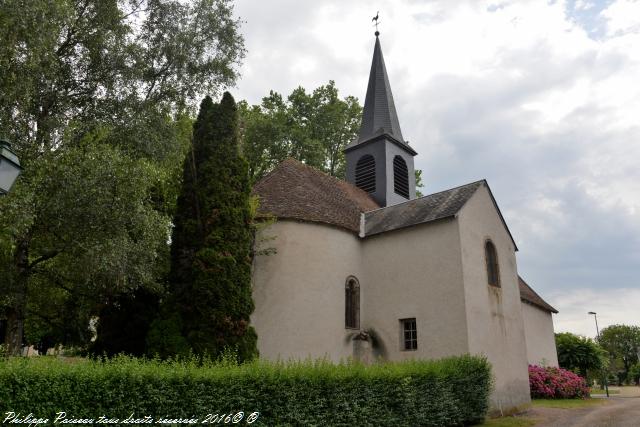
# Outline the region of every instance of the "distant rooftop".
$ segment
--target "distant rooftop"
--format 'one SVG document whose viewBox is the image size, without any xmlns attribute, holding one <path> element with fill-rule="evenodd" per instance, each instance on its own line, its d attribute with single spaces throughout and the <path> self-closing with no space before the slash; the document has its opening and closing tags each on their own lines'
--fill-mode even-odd
<svg viewBox="0 0 640 427">
<path fill-rule="evenodd" d="M 518 276 L 520 293 L 521 300 L 525 302 L 552 313 L 559 313 L 556 309 L 550 305 L 539 296 L 520 276 Z"/>
</svg>

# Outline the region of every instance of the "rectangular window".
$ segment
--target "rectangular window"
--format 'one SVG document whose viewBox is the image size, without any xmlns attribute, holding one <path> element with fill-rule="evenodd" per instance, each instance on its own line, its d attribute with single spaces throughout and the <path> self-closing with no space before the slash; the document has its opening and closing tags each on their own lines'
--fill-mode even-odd
<svg viewBox="0 0 640 427">
<path fill-rule="evenodd" d="M 417 350 L 417 335 L 416 318 L 410 318 L 408 319 L 400 319 L 402 335 L 402 350 Z"/>
</svg>

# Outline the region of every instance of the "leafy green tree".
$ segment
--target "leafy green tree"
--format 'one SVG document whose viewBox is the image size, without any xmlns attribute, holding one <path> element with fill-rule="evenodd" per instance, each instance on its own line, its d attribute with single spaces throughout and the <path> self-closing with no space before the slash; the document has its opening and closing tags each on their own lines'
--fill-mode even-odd
<svg viewBox="0 0 640 427">
<path fill-rule="evenodd" d="M 423 193 L 419 190 L 424 187 L 424 185 L 422 179 L 422 170 L 417 169 L 414 170 L 415 175 L 416 197 L 423 197 Z"/>
<path fill-rule="evenodd" d="M 601 369 L 605 366 L 606 352 L 591 339 L 566 332 L 555 334 L 556 347 L 558 356 L 558 360 L 560 367 L 576 372 L 586 378 L 588 370 L 597 370 Z"/>
<path fill-rule="evenodd" d="M 43 2 L 7 0 L 0 3 L 0 133 L 11 140 L 25 169 L 9 196 L 0 199 L 0 295 L 0 317 L 7 321 L 5 340 L 12 355 L 19 352 L 23 334 L 30 340 L 49 337 L 68 344 L 88 342 L 91 337 L 86 324 L 106 306 L 141 287 L 156 288 L 166 268 L 167 238 L 178 186 L 180 164 L 187 147 L 190 123 L 187 117 L 196 99 L 205 91 L 214 93 L 222 86 L 233 83 L 244 52 L 242 38 L 238 33 L 239 21 L 232 19 L 232 6 L 229 0 L 137 0 L 62 0 Z"/>
<path fill-rule="evenodd" d="M 269 97 L 263 98 L 261 105 L 250 106 L 244 100 L 238 104 L 241 120 L 241 129 L 243 136 L 243 153 L 249 164 L 249 173 L 253 182 L 258 180 L 271 170 L 280 162 L 288 157 L 291 152 L 286 135 L 288 131 L 288 114 L 285 103 L 280 95 L 271 91 Z"/>
<path fill-rule="evenodd" d="M 25 210 L 19 205 L 6 204 L 2 212 L 4 237 L 8 242 L 20 236 L 10 256 L 15 264 L 5 277 L 8 281 L 3 283 L 6 297 L 5 304 L 9 328 L 20 328 L 27 315 L 31 316 L 30 324 L 68 344 L 82 344 L 91 338 L 87 329 L 88 320 L 108 296 L 127 292 L 140 286 L 153 286 L 167 234 L 167 217 L 153 207 L 149 194 L 158 176 L 146 162 L 124 156 L 119 148 L 88 140 L 85 146 L 46 153 L 48 169 L 35 176 L 33 171 L 29 181 L 22 181 L 17 189 L 17 196 L 23 196 L 30 204 Z M 23 330 L 8 329 L 9 345 L 19 348 Z M 26 210 L 31 216 L 26 218 L 22 216 Z"/>
<path fill-rule="evenodd" d="M 640 327 L 627 325 L 611 325 L 601 330 L 598 342 L 610 355 L 612 365 L 620 365 L 621 368 L 619 378 L 620 382 L 628 381 L 631 367 L 639 362 L 640 342 Z"/>
<path fill-rule="evenodd" d="M 346 165 L 343 149 L 357 137 L 361 121 L 362 109 L 357 98 L 350 96 L 340 99 L 334 80 L 325 85 L 319 87 L 309 94 L 303 87 L 298 87 L 285 99 L 278 93 L 271 91 L 268 96 L 263 98 L 261 104 L 251 106 L 244 102 L 239 102 L 239 107 L 243 136 L 243 152 L 249 164 L 249 172 L 252 182 L 257 181 L 282 161 L 289 157 L 294 158 L 338 178 L 344 179 Z M 423 196 L 419 190 L 422 186 L 421 170 L 415 170 L 417 197 Z"/>
<path fill-rule="evenodd" d="M 344 178 L 345 164 L 343 150 L 358 134 L 362 111 L 357 99 L 351 96 L 341 99 L 334 82 L 330 81 L 327 85 L 321 86 L 309 94 L 304 88 L 298 87 L 285 99 L 279 94 L 273 91 L 258 105 L 250 106 L 245 103 L 240 103 L 243 133 L 243 152 L 249 163 L 249 172 L 253 183 L 287 157 L 292 157 L 337 177 Z"/>
<path fill-rule="evenodd" d="M 204 99 L 194 126 L 192 149 L 185 162 L 183 184 L 174 221 L 175 226 L 172 239 L 172 258 L 170 279 L 173 295 L 169 304 L 177 306 L 180 317 L 174 320 L 182 325 L 182 334 L 195 354 L 219 357 L 228 347 L 237 350 L 239 360 L 249 360 L 257 355 L 255 331 L 249 325 L 249 317 L 254 308 L 251 293 L 251 267 L 253 239 L 253 213 L 251 201 L 251 189 L 247 163 L 240 152 L 238 114 L 235 101 L 226 91 L 220 103 L 215 105 L 209 96 Z"/>
</svg>

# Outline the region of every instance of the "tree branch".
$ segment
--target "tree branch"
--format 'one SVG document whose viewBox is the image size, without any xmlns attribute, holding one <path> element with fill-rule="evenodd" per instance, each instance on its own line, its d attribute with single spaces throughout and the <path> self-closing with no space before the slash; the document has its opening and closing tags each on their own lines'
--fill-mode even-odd
<svg viewBox="0 0 640 427">
<path fill-rule="evenodd" d="M 89 5 L 89 1 L 85 0 L 80 8 L 80 10 L 74 22 L 67 30 L 67 34 L 64 41 L 61 44 L 56 51 L 56 55 L 59 57 L 62 57 L 65 50 L 73 45 L 72 41 L 74 36 L 77 31 L 77 26 L 81 19 L 85 13 Z M 76 7 L 80 7 L 77 4 Z"/>
<path fill-rule="evenodd" d="M 29 264 L 28 268 L 31 269 L 37 265 L 43 262 L 53 258 L 59 254 L 61 252 L 58 250 L 51 250 L 53 251 L 49 251 Z"/>
</svg>

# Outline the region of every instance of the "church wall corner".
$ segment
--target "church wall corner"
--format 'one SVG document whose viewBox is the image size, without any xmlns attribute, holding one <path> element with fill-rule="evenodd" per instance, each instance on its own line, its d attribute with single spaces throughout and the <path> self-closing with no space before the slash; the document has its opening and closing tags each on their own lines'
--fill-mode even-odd
<svg viewBox="0 0 640 427">
<path fill-rule="evenodd" d="M 524 328 L 520 299 L 515 249 L 510 236 L 503 223 L 486 186 L 481 186 L 467 202 L 458 215 L 462 252 L 465 294 L 470 349 L 472 354 L 484 354 L 492 365 L 495 379 L 495 389 L 491 396 L 492 407 L 503 410 L 525 404 L 530 401 Z M 484 245 L 488 238 L 492 241 L 497 251 L 500 276 L 500 287 L 491 286 L 488 282 Z"/>
</svg>

